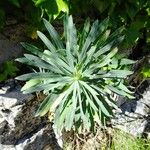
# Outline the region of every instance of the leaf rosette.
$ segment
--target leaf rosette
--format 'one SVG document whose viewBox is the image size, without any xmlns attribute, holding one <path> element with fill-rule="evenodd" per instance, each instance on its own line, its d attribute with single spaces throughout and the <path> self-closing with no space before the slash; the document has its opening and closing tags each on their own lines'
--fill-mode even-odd
<svg viewBox="0 0 150 150">
<path fill-rule="evenodd" d="M 16 78 L 19 80 L 27 81 L 22 89 L 23 93 L 30 93 L 42 91 L 47 96 L 37 111 L 37 115 L 44 116 L 48 111 L 54 114 L 53 121 L 57 129 L 62 130 L 62 129 L 69 130 L 74 129 L 94 130 L 95 126 L 95 122 L 99 123 L 104 122 L 104 118 L 110 118 L 113 114 L 111 109 L 116 108 L 115 100 L 112 95 L 116 94 L 130 98 L 133 98 L 132 93 L 125 84 L 125 79 L 133 72 L 128 70 L 126 66 L 134 63 L 134 61 L 124 58 L 115 57 L 118 52 L 117 46 L 123 39 L 121 33 L 123 29 L 121 28 L 112 33 L 108 30 L 109 24 L 109 19 L 106 19 L 100 23 L 97 19 L 91 26 L 89 21 L 87 18 L 82 31 L 78 33 L 73 22 L 72 16 L 64 16 L 64 41 L 59 35 L 51 24 L 44 19 L 44 23 L 50 35 L 51 39 L 50 41 L 44 34 L 39 31 L 36 32 L 45 45 L 46 49 L 42 50 L 28 43 L 22 43 L 22 46 L 32 54 L 24 54 L 24 57 L 16 59 L 18 61 L 38 68 L 35 72 L 22 75 Z"/>
</svg>

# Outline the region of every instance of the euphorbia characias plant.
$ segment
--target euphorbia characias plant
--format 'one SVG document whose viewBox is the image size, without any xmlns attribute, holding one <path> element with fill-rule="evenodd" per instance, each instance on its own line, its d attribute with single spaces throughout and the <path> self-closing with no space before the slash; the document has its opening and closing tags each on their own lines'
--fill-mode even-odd
<svg viewBox="0 0 150 150">
<path fill-rule="evenodd" d="M 97 19 L 91 26 L 89 20 L 86 20 L 82 32 L 78 33 L 73 22 L 72 16 L 64 16 L 64 40 L 60 38 L 60 37 L 54 28 L 47 20 L 43 19 L 46 28 L 51 36 L 50 41 L 42 32 L 38 31 L 36 32 L 45 45 L 45 50 L 40 49 L 30 44 L 22 43 L 22 46 L 32 54 L 24 54 L 24 58 L 18 58 L 17 61 L 30 65 L 34 67 L 34 72 L 22 75 L 16 78 L 19 80 L 27 81 L 22 89 L 23 93 L 30 93 L 42 91 L 46 96 L 37 111 L 37 115 L 44 116 L 48 111 L 54 114 L 52 121 L 54 122 L 55 127 L 59 130 L 63 129 L 68 130 L 72 129 L 76 130 L 80 129 L 89 131 L 95 129 L 95 122 L 100 123 L 105 118 L 113 116 L 112 109 L 117 107 L 113 98 L 112 95 L 116 94 L 130 98 L 133 98 L 132 93 L 125 84 L 125 79 L 133 72 L 128 70 L 126 66 L 134 63 L 134 61 L 124 58 L 115 57 L 118 51 L 117 46 L 123 40 L 123 36 L 121 35 L 122 27 L 112 33 L 108 29 L 109 19 L 106 19 L 100 23 Z"/>
</svg>

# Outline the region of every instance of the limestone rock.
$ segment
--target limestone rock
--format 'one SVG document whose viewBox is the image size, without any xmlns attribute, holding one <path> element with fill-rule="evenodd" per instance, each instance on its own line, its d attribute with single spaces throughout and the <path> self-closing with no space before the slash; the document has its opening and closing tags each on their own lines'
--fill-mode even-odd
<svg viewBox="0 0 150 150">
<path fill-rule="evenodd" d="M 3 85 L 0 89 L 0 138 L 1 146 L 2 146 L 4 150 L 43 150 L 46 146 L 48 148 L 44 150 L 50 150 L 52 149 L 50 148 L 57 144 L 53 130 L 50 122 L 48 122 L 46 117 L 40 118 L 42 117 L 35 117 L 35 113 L 41 101 L 41 99 L 31 94 L 25 95 L 20 92 L 20 90 L 21 86 L 14 80 L 10 80 L 7 84 Z M 59 148 L 58 146 L 57 149 Z"/>
<path fill-rule="evenodd" d="M 15 144 L 17 145 L 1 145 L 2 149 L 3 150 L 61 150 L 61 148 L 57 145 L 53 132 L 50 124 L 49 124 L 45 126 L 40 128 L 33 134 L 28 135 L 21 139 Z"/>
<path fill-rule="evenodd" d="M 149 135 L 150 131 L 150 95 L 150 86 L 149 86 L 142 95 L 142 98 L 135 100 L 127 100 L 119 106 L 119 107 L 121 111 L 115 111 L 115 115 L 113 119 L 111 121 L 114 128 L 117 128 L 122 130 L 133 135 L 134 136 L 142 136 L 146 134 Z M 150 81 L 147 82 L 150 83 Z"/>
</svg>

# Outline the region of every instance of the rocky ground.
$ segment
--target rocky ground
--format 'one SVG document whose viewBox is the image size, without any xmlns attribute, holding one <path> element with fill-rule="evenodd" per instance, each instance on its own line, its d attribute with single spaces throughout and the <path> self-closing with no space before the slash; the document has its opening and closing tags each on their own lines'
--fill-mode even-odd
<svg viewBox="0 0 150 150">
<path fill-rule="evenodd" d="M 0 87 L 0 133 L 1 149 L 6 150 L 58 150 L 60 149 L 55 138 L 55 135 L 52 128 L 52 123 L 48 122 L 46 117 L 42 118 L 38 117 L 35 117 L 35 113 L 40 103 L 42 98 L 29 94 L 30 95 L 25 95 L 20 92 L 20 90 L 21 86 L 14 80 L 9 80 L 9 81 Z"/>
<path fill-rule="evenodd" d="M 120 129 L 136 137 L 141 137 L 145 136 L 150 138 L 150 80 L 145 81 L 149 86 L 147 87 L 145 87 L 145 91 L 142 93 L 141 94 L 141 98 L 137 98 L 134 100 L 126 100 L 122 103 L 119 105 L 120 111 L 115 111 L 115 116 L 112 120 L 113 127 L 116 128 Z"/>
</svg>

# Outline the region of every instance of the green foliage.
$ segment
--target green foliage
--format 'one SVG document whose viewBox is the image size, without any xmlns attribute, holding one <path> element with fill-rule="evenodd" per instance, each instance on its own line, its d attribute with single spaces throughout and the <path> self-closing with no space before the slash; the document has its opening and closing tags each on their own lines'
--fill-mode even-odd
<svg viewBox="0 0 150 150">
<path fill-rule="evenodd" d="M 43 27 L 41 23 L 42 17 L 47 18 L 50 22 L 57 18 L 63 14 L 71 14 L 79 16 L 89 16 L 93 18 L 98 17 L 101 19 L 105 18 L 109 16 L 112 27 L 114 31 L 121 26 L 125 27 L 124 33 L 125 37 L 124 41 L 122 45 L 123 49 L 128 48 L 134 47 L 138 43 L 139 39 L 144 39 L 148 43 L 150 43 L 150 23 L 149 19 L 150 15 L 150 4 L 149 0 L 128 0 L 124 1 L 120 0 L 106 0 L 108 1 L 100 0 L 83 0 L 85 1 L 77 0 L 33 0 L 29 1 L 23 0 L 10 0 L 4 1 L 4 0 L 0 2 L 1 9 L 0 7 L 0 29 L 5 25 L 5 16 L 7 16 L 5 6 L 7 9 L 7 5 L 15 6 L 12 13 L 16 18 L 15 10 L 14 12 L 15 8 L 19 13 L 16 14 L 21 14 L 20 17 L 24 18 L 28 25 L 28 29 L 27 29 L 29 36 L 36 40 L 37 36 L 35 31 Z M 23 14 L 21 13 L 23 9 Z"/>
<path fill-rule="evenodd" d="M 62 131 L 63 127 L 67 130 L 71 130 L 71 128 L 77 129 L 94 130 L 95 127 L 94 122 L 101 123 L 107 118 L 112 117 L 112 109 L 117 107 L 112 96 L 113 92 L 115 94 L 124 96 L 129 98 L 133 98 L 132 93 L 125 85 L 124 80 L 128 75 L 132 74 L 132 71 L 125 69 L 126 66 L 135 62 L 125 58 L 121 58 L 114 57 L 119 50 L 115 47 L 124 39 L 121 34 L 122 28 L 121 28 L 110 34 L 110 29 L 108 31 L 109 19 L 106 19 L 100 23 L 97 19 L 91 26 L 89 20 L 86 21 L 83 28 L 82 33 L 77 33 L 76 29 L 71 16 L 64 18 L 64 31 L 65 41 L 62 41 L 59 35 L 50 23 L 44 19 L 44 23 L 51 37 L 51 41 L 42 33 L 40 31 L 36 32 L 45 45 L 45 49 L 44 51 L 32 45 L 26 43 L 22 43 L 23 47 L 33 54 L 24 54 L 24 58 L 18 58 L 17 61 L 33 66 L 40 69 L 32 73 L 26 74 L 18 77 L 15 79 L 27 81 L 22 89 L 23 93 L 29 93 L 43 91 L 47 96 L 40 106 L 37 112 L 37 115 L 43 116 L 49 111 L 54 114 L 54 119 L 53 121 L 58 130 Z"/>
<path fill-rule="evenodd" d="M 143 67 L 142 73 L 145 79 L 146 78 L 150 78 L 150 68 L 148 67 L 144 68 Z"/>
<path fill-rule="evenodd" d="M 150 68 L 149 64 L 147 65 L 148 64 L 144 65 L 141 71 L 141 73 L 144 79 L 149 78 L 150 78 Z"/>
<path fill-rule="evenodd" d="M 150 15 L 149 14 L 150 4 L 149 0 L 133 0 L 135 1 L 129 0 L 124 1 L 120 0 L 106 0 L 108 1 L 100 0 L 86 0 L 83 2 L 82 2 L 79 0 L 73 0 L 75 1 L 70 1 L 71 8 L 71 12 L 75 14 L 79 12 L 80 14 L 83 13 L 86 15 L 90 14 L 88 13 L 94 10 L 94 14 L 100 15 L 99 16 L 100 18 L 104 18 L 109 16 L 112 24 L 112 27 L 114 30 L 123 25 L 124 25 L 126 29 L 124 33 L 125 35 L 124 45 L 122 45 L 126 48 L 130 48 L 136 45 L 139 39 L 142 38 L 149 38 L 148 34 L 150 27 L 150 23 L 149 19 Z M 143 29 L 146 29 L 146 35 L 143 35 Z M 81 5 L 80 6 L 80 7 L 77 6 Z"/>
<path fill-rule="evenodd" d="M 20 0 L 8 0 L 10 3 L 19 8 L 20 6 Z"/>
<path fill-rule="evenodd" d="M 46 13 L 49 17 L 50 21 L 52 19 L 54 19 L 59 16 L 61 12 L 67 13 L 68 15 L 69 11 L 69 8 L 66 0 L 34 0 L 32 1 L 36 4 L 34 5 L 41 8 L 43 13 Z"/>
<path fill-rule="evenodd" d="M 33 39 L 37 39 L 37 36 L 36 31 L 39 29 L 43 29 L 42 18 L 43 17 L 47 18 L 51 21 L 55 19 L 59 16 L 64 13 L 69 13 L 69 8 L 68 4 L 66 0 L 28 0 L 30 1 L 22 0 L 9 0 L 3 1 L 4 0 L 0 1 L 0 29 L 3 29 L 6 20 L 5 16 L 11 16 L 8 14 L 10 14 L 17 20 L 25 20 L 23 21 L 27 22 L 27 35 L 31 37 Z M 12 12 L 9 12 L 10 11 Z"/>
<path fill-rule="evenodd" d="M 18 69 L 13 61 L 6 61 L 1 65 L 0 72 L 0 82 L 3 81 L 4 81 L 12 77 L 15 77 L 16 75 L 16 71 L 17 73 Z"/>
<path fill-rule="evenodd" d="M 149 150 L 150 148 L 150 140 L 148 139 L 141 138 L 137 138 L 127 134 L 127 133 L 117 130 L 115 130 L 112 140 L 112 145 L 110 149 L 111 150 Z"/>
</svg>

